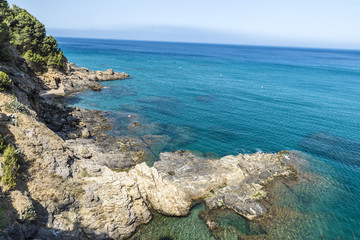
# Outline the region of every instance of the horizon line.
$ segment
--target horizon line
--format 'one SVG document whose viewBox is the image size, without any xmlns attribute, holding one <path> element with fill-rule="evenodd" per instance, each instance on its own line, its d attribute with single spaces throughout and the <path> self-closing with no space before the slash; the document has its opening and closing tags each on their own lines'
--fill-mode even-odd
<svg viewBox="0 0 360 240">
<path fill-rule="evenodd" d="M 236 46 L 253 47 L 274 48 L 300 49 L 307 49 L 320 50 L 351 51 L 355 51 L 360 52 L 360 48 L 358 49 L 353 48 L 321 47 L 302 46 L 290 45 L 286 46 L 282 45 L 275 45 L 249 44 L 227 43 L 204 42 L 180 41 L 176 41 L 156 40 L 147 40 L 141 39 L 143 40 L 135 39 L 128 39 L 112 38 L 90 37 L 65 36 L 61 36 L 51 35 L 57 38 L 68 38 L 79 39 L 98 40 L 129 41 L 144 42 L 165 43 L 181 43 L 185 44 L 214 45 L 219 45 Z"/>
</svg>

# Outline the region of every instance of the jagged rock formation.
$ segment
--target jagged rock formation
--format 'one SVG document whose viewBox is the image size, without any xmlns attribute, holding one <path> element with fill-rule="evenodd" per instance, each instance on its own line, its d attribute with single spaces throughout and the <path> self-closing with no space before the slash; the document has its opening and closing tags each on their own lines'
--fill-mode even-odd
<svg viewBox="0 0 360 240">
<path fill-rule="evenodd" d="M 40 96 L 45 97 L 62 96 L 71 94 L 76 93 L 83 90 L 90 89 L 96 91 L 100 91 L 102 87 L 98 82 L 101 81 L 119 80 L 131 77 L 130 75 L 125 73 L 118 73 L 113 71 L 113 69 L 109 69 L 105 71 L 90 71 L 86 68 L 82 67 L 79 67 L 72 63 L 67 62 L 65 72 L 61 72 L 55 69 L 51 69 L 47 72 L 39 77 L 43 85 L 44 90 L 40 90 Z"/>
<path fill-rule="evenodd" d="M 145 164 L 138 165 L 128 173 L 138 183 L 140 191 L 150 205 L 155 209 L 160 212 L 168 215 L 181 216 L 187 215 L 194 200 L 204 199 L 207 205 L 210 209 L 214 209 L 224 207 L 232 209 L 244 217 L 251 219 L 257 216 L 264 214 L 266 210 L 257 200 L 265 196 L 266 192 L 264 186 L 277 176 L 287 176 L 292 173 L 291 169 L 283 163 L 282 158 L 285 157 L 281 154 L 266 154 L 258 153 L 251 155 L 226 156 L 220 159 L 209 159 L 199 158 L 188 152 L 184 151 L 165 153 L 160 153 L 160 161 L 156 162 L 152 168 L 148 168 Z"/>
</svg>

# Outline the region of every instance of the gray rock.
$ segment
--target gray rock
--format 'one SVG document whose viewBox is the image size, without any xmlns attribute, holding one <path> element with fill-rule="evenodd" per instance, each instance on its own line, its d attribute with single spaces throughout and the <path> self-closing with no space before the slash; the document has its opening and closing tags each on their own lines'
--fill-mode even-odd
<svg viewBox="0 0 360 240">
<path fill-rule="evenodd" d="M 89 138 L 91 135 L 88 129 L 86 128 L 85 128 L 81 130 L 81 138 Z"/>
<path fill-rule="evenodd" d="M 147 201 L 155 209 L 160 212 L 168 215 L 183 216 L 188 214 L 193 200 L 200 199 L 205 199 L 206 203 L 210 209 L 215 209 L 224 206 L 249 219 L 262 215 L 267 211 L 258 200 L 265 196 L 266 192 L 264 186 L 276 176 L 288 176 L 291 172 L 288 167 L 283 166 L 279 155 L 275 154 L 266 154 L 258 153 L 251 155 L 228 156 L 214 160 L 199 158 L 186 151 L 177 151 L 179 152 L 163 153 L 160 154 L 160 161 L 156 162 L 151 169 L 144 164 L 136 165 L 134 169 L 129 172 L 139 186 L 142 196 L 146 196 Z M 264 172 L 261 178 L 258 177 Z"/>
</svg>

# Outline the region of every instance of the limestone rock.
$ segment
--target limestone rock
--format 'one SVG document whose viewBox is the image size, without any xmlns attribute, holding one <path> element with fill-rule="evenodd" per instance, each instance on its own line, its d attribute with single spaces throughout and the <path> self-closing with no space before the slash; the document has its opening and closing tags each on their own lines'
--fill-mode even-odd
<svg viewBox="0 0 360 240">
<path fill-rule="evenodd" d="M 175 186 L 173 182 L 163 179 L 155 168 L 150 168 L 144 163 L 137 165 L 134 169 L 129 172 L 129 174 L 137 183 L 142 196 L 153 208 L 162 213 L 168 215 L 179 216 L 183 216 L 187 215 L 191 206 L 191 199 L 186 198 L 185 193 L 180 190 Z"/>
<path fill-rule="evenodd" d="M 82 225 L 86 228 L 88 233 L 100 236 L 104 234 L 114 239 L 124 239 L 130 236 L 140 224 L 149 222 L 151 218 L 151 214 L 142 198 L 137 185 L 126 173 L 116 173 L 108 169 L 106 169 L 101 177 L 88 178 L 89 183 L 85 190 L 86 192 L 83 199 L 82 204 L 84 206 L 79 213 L 82 217 Z"/>
<path fill-rule="evenodd" d="M 140 191 L 144 199 L 155 209 L 160 212 L 168 215 L 181 216 L 188 214 L 193 200 L 201 199 L 205 199 L 208 206 L 211 209 L 217 208 L 225 206 L 250 219 L 265 213 L 266 209 L 262 206 L 258 200 L 266 194 L 264 186 L 276 176 L 284 176 L 290 174 L 290 170 L 282 164 L 280 155 L 274 154 L 266 154 L 258 153 L 251 155 L 226 156 L 220 159 L 214 160 L 199 158 L 188 152 L 184 151 L 165 153 L 160 153 L 160 160 L 154 164 L 154 167 L 150 168 L 144 164 L 138 165 L 128 173 L 137 183 Z"/>
<path fill-rule="evenodd" d="M 89 138 L 91 135 L 88 129 L 86 128 L 85 128 L 81 130 L 81 137 L 84 138 Z"/>
<path fill-rule="evenodd" d="M 72 63 L 67 62 L 66 65 L 67 72 L 63 73 L 54 69 L 49 69 L 47 72 L 40 76 L 38 76 L 38 81 L 42 86 L 41 96 L 45 98 L 50 98 L 58 96 L 63 96 L 66 94 L 70 94 L 74 93 L 88 89 L 95 91 L 99 91 L 103 88 L 101 84 L 98 83 L 98 81 L 102 81 L 119 80 L 131 77 L 129 74 L 123 73 L 114 72 L 112 68 L 105 71 L 90 71 L 86 68 L 82 67 L 79 67 Z"/>
<path fill-rule="evenodd" d="M 27 195 L 17 190 L 15 191 L 11 191 L 10 193 L 10 197 L 12 201 L 13 206 L 17 211 L 18 216 L 20 220 L 33 220 L 36 216 L 32 202 Z"/>
</svg>

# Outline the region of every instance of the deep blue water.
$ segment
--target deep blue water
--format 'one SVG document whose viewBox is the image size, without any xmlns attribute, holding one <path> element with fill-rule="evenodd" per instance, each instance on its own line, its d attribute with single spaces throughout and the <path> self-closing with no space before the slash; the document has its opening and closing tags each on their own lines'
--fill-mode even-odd
<svg viewBox="0 0 360 240">
<path fill-rule="evenodd" d="M 360 238 L 360 86 L 360 51 L 246 46 L 152 42 L 88 39 L 58 38 L 59 44 L 69 61 L 94 70 L 104 70 L 111 68 L 117 71 L 129 73 L 132 77 L 123 81 L 104 82 L 105 89 L 100 92 L 87 91 L 69 99 L 69 104 L 87 108 L 108 111 L 115 120 L 111 135 L 169 135 L 152 150 L 156 152 L 183 149 L 198 151 L 206 155 L 224 155 L 241 153 L 266 152 L 277 152 L 281 150 L 297 150 L 308 154 L 310 166 L 307 170 L 321 176 L 321 182 L 317 187 L 305 187 L 293 191 L 296 200 L 283 202 L 289 206 L 304 214 L 311 214 L 310 221 L 305 222 L 303 233 L 312 232 L 309 238 L 316 237 L 319 232 L 329 239 L 336 239 L 340 235 L 345 239 L 352 239 L 352 232 Z M 133 129 L 127 127 L 135 121 L 143 125 Z M 284 229 L 284 235 L 290 234 L 291 230 Z"/>
</svg>

